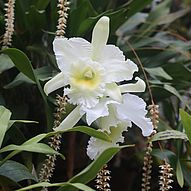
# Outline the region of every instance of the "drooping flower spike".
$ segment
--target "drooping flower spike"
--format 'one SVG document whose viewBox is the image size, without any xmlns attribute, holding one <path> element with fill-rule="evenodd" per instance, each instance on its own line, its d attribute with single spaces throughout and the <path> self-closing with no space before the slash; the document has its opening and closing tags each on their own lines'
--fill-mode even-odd
<svg viewBox="0 0 191 191">
<path fill-rule="evenodd" d="M 86 115 L 86 120 L 89 126 L 93 122 L 102 117 L 110 116 L 108 106 L 113 105 L 117 111 L 119 121 L 121 115 L 123 121 L 132 121 L 140 127 L 144 126 L 143 135 L 147 135 L 151 133 L 152 127 L 147 118 L 145 118 L 145 107 L 143 112 L 138 112 L 141 116 L 137 116 L 137 118 L 141 117 L 142 121 L 136 122 L 129 117 L 125 117 L 120 113 L 125 111 L 124 110 L 126 106 L 126 100 L 122 95 L 123 93 L 132 92 L 143 92 L 145 89 L 145 82 L 138 77 L 134 78 L 138 81 L 134 84 L 130 84 L 118 85 L 118 83 L 127 80 L 132 80 L 134 72 L 138 71 L 138 66 L 129 59 L 125 60 L 123 53 L 119 48 L 113 45 L 107 45 L 109 34 L 109 17 L 103 16 L 97 22 L 93 30 L 92 39 L 91 43 L 82 38 L 72 38 L 68 39 L 62 37 L 54 39 L 53 46 L 58 66 L 61 72 L 45 84 L 44 90 L 47 95 L 52 92 L 64 86 L 64 94 L 68 96 L 71 104 L 76 105 L 76 107 L 55 130 L 58 131 L 65 129 L 72 128 L 80 119 L 84 115 Z M 122 112 L 119 108 L 123 106 Z M 144 130 L 148 131 L 145 134 Z M 134 102 L 129 105 L 133 105 Z"/>
</svg>

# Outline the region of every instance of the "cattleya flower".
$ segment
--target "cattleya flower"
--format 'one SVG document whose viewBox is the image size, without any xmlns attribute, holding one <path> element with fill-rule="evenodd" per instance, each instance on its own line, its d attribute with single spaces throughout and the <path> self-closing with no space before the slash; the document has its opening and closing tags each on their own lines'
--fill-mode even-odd
<svg viewBox="0 0 191 191">
<path fill-rule="evenodd" d="M 145 118 L 146 111 L 145 108 L 146 104 L 142 99 L 137 96 L 129 94 L 122 95 L 125 93 L 132 92 L 143 92 L 145 89 L 145 85 L 144 81 L 137 77 L 134 79 L 138 82 L 120 85 L 120 82 L 125 81 L 132 80 L 134 72 L 138 71 L 138 66 L 129 59 L 125 60 L 123 53 L 119 48 L 113 45 L 107 44 L 109 33 L 109 17 L 104 16 L 99 19 L 94 28 L 93 31 L 91 43 L 82 38 L 69 38 L 59 37 L 54 40 L 53 45 L 58 67 L 62 71 L 45 84 L 44 90 L 47 95 L 52 92 L 64 86 L 64 94 L 68 96 L 71 104 L 76 105 L 76 107 L 63 121 L 55 130 L 56 131 L 71 128 L 85 115 L 86 120 L 88 125 L 97 120 L 102 120 L 102 127 L 107 126 L 103 124 L 114 122 L 114 125 L 110 123 L 106 130 L 112 134 L 111 127 L 117 128 L 121 122 L 131 124 L 131 121 L 141 128 L 144 136 L 147 136 L 151 134 L 153 129 L 151 123 L 148 118 Z"/>
</svg>

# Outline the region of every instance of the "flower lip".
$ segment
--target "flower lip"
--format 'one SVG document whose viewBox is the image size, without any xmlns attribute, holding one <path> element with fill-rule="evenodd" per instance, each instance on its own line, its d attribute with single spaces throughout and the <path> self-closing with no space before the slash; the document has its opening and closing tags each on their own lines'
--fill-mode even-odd
<svg viewBox="0 0 191 191">
<path fill-rule="evenodd" d="M 76 63 L 75 63 L 71 69 L 69 76 L 69 79 L 71 86 L 79 89 L 84 90 L 90 91 L 96 89 L 100 84 L 103 79 L 102 79 L 103 77 L 102 70 L 100 70 L 100 65 L 96 65 L 98 66 L 93 68 L 92 67 L 93 64 L 95 65 L 97 63 L 93 63 L 92 62 L 92 61 L 88 59 L 89 60 L 83 60 Z M 81 66 L 83 65 L 84 67 Z"/>
</svg>

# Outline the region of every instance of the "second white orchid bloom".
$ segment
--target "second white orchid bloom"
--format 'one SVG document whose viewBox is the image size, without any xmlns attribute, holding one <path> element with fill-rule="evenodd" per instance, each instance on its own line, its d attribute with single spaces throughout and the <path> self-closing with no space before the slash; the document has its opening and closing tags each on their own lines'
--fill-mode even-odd
<svg viewBox="0 0 191 191">
<path fill-rule="evenodd" d="M 153 132 L 153 128 L 152 123 L 150 119 L 146 117 L 147 112 L 146 108 L 146 104 L 143 99 L 139 98 L 138 96 L 127 93 L 123 95 L 123 102 L 121 103 L 111 103 L 108 105 L 109 111 L 109 115 L 104 117 L 102 117 L 96 120 L 95 123 L 102 131 L 106 131 L 110 135 L 112 142 L 108 142 L 92 137 L 90 139 L 88 143 L 87 151 L 87 155 L 93 160 L 97 157 L 106 149 L 110 147 L 117 146 L 119 142 L 120 143 L 124 143 L 124 138 L 122 134 L 125 131 L 127 131 L 127 128 L 132 126 L 132 122 L 136 125 L 141 129 L 143 136 L 148 136 Z"/>
<path fill-rule="evenodd" d="M 126 80 L 132 80 L 134 72 L 138 71 L 138 66 L 129 59 L 125 60 L 123 53 L 119 48 L 113 45 L 107 45 L 109 33 L 109 17 L 103 16 L 97 22 L 93 30 L 92 39 L 91 43 L 82 38 L 71 38 L 69 39 L 61 37 L 54 39 L 53 46 L 58 66 L 61 72 L 45 84 L 44 90 L 47 95 L 52 92 L 64 86 L 64 94 L 68 96 L 70 103 L 77 106 L 64 120 L 55 130 L 57 131 L 73 127 L 83 115 L 86 115 L 86 120 L 89 125 L 98 118 L 108 116 L 109 114 L 108 105 L 122 103 L 122 93 L 131 92 L 141 92 L 145 90 L 145 85 L 144 81 L 137 77 L 137 83 L 133 84 L 118 85 L 117 83 Z"/>
</svg>

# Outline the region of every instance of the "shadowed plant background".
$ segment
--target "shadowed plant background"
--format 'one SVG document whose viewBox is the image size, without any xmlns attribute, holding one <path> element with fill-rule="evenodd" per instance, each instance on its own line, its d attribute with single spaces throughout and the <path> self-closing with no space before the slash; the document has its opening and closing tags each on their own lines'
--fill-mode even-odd
<svg viewBox="0 0 191 191">
<path fill-rule="evenodd" d="M 134 0 L 130 1 L 120 0 L 71 0 L 65 36 L 70 37 L 82 37 L 90 41 L 93 27 L 99 18 L 104 15 L 111 18 L 110 28 L 111 32 L 108 43 L 117 44 L 127 57 L 139 65 L 139 75 L 144 79 L 140 64 L 134 52 L 135 51 L 143 66 L 148 78 L 154 101 L 159 105 L 159 116 L 158 131 L 171 130 L 185 131 L 190 141 L 191 134 L 191 116 L 184 111 L 190 113 L 191 103 L 191 18 L 191 0 L 165 0 L 161 1 L 147 0 Z M 2 148 L 10 144 L 19 145 L 40 134 L 52 131 L 57 94 L 62 95 L 62 90 L 57 91 L 46 97 L 43 91 L 43 87 L 46 81 L 59 72 L 52 48 L 52 42 L 54 38 L 58 19 L 57 8 L 57 2 L 48 0 L 15 0 L 15 28 L 12 41 L 12 48 L 4 49 L 0 52 L 0 97 L 1 113 L 0 124 L 4 119 L 2 113 L 5 112 L 3 106 L 9 110 L 6 115 L 10 123 L 17 119 L 23 119 L 18 123 L 14 122 L 3 137 Z M 108 168 L 111 172 L 111 190 L 116 191 L 141 191 L 142 166 L 147 139 L 143 138 L 139 129 L 132 127 L 126 134 L 126 144 L 135 144 L 135 147 L 125 148 L 118 152 L 108 164 Z M 5 161 L 7 153 L 0 149 L 0 160 L 4 162 L 0 167 L 0 188 L 5 191 L 18 189 L 38 182 L 36 175 L 39 171 L 45 158 L 42 153 L 56 154 L 44 146 L 48 139 L 43 140 L 44 147 L 38 143 L 42 138 L 29 148 L 21 147 L 22 152 Z M 189 142 L 181 139 L 171 139 L 166 135 L 166 140 L 160 141 L 160 148 L 158 142 L 154 142 L 152 154 L 154 162 L 151 177 L 151 190 L 159 190 L 158 182 L 159 168 L 162 159 L 167 158 L 173 169 L 173 190 L 182 190 L 187 191 L 191 190 L 191 147 Z M 66 161 L 59 157 L 56 163 L 56 170 L 50 182 L 62 182 L 66 181 L 86 167 L 91 162 L 86 155 L 86 148 L 89 136 L 78 132 L 68 132 L 63 134 L 60 153 L 66 156 Z M 1 45 L 5 31 L 5 5 L 6 1 L 0 0 L 0 25 Z M 150 105 L 151 101 L 148 89 L 140 95 Z M 64 116 L 72 110 L 71 106 L 67 104 Z M 89 185 L 93 188 L 94 182 L 88 179 Z M 35 151 L 38 146 L 44 150 Z M 83 120 L 77 125 L 84 125 Z M 182 114 L 180 119 L 179 113 L 181 108 Z M 13 152 L 19 149 L 12 147 Z"/>
</svg>

